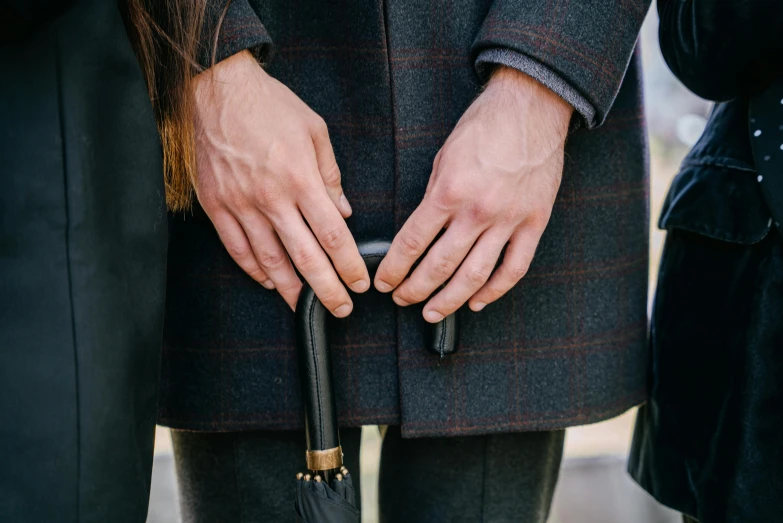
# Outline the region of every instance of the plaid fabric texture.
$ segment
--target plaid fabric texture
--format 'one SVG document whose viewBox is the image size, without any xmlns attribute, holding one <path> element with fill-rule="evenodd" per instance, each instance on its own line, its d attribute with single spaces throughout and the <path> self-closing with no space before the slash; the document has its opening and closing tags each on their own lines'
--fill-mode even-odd
<svg viewBox="0 0 783 523">
<path fill-rule="evenodd" d="M 251 4 L 275 45 L 267 69 L 325 118 L 354 213 L 348 222 L 356 240 L 391 238 L 422 199 L 435 155 L 482 85 L 472 62 L 479 51 L 497 45 L 531 56 L 572 82 L 595 106 L 605 123 L 594 131 L 576 131 L 569 139 L 562 187 L 551 220 L 528 275 L 514 290 L 479 314 L 460 310 L 459 353 L 442 361 L 423 350 L 427 329 L 418 306 L 399 310 L 388 297 L 372 292 L 356 297 L 353 315 L 330 325 L 340 417 L 343 425 L 401 424 L 405 437 L 456 435 L 553 429 L 605 420 L 644 400 L 646 389 L 646 324 L 648 241 L 646 150 L 638 57 L 631 59 L 636 37 L 647 3 L 641 0 L 431 1 L 400 0 L 384 2 L 263 0 Z M 208 431 L 288 429 L 303 427 L 294 343 L 293 315 L 279 296 L 255 284 L 229 258 L 204 212 L 197 208 L 192 214 L 170 216 L 169 278 L 159 422 L 173 427 Z"/>
<path fill-rule="evenodd" d="M 205 68 L 209 68 L 213 62 L 213 53 L 215 64 L 244 49 L 250 49 L 260 58 L 268 55 L 272 41 L 264 26 L 247 0 L 208 0 L 200 41 L 199 64 Z"/>
</svg>

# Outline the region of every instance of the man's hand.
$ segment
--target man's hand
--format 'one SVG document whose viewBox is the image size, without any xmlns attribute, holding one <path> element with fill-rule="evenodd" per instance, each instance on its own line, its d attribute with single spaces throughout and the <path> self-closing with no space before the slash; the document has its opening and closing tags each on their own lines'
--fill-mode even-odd
<svg viewBox="0 0 783 523">
<path fill-rule="evenodd" d="M 230 255 L 245 272 L 268 289 L 276 288 L 293 310 L 302 286 L 292 266 L 292 261 L 326 307 L 337 317 L 347 316 L 352 311 L 352 302 L 340 278 L 355 292 L 365 292 L 370 285 L 368 272 L 344 219 L 352 213 L 340 185 L 340 175 L 324 121 L 290 90 L 264 72 L 248 52 L 242 52 L 224 61 L 197 77 L 195 92 L 195 123 L 197 159 L 196 193 Z"/>
<path fill-rule="evenodd" d="M 565 101 L 531 78 L 513 69 L 501 67 L 495 73 L 484 91 L 467 110 L 435 158 L 431 177 L 423 200 L 396 236 L 389 252 L 380 265 L 375 278 L 375 287 L 382 292 L 394 291 L 393 300 L 402 306 L 424 301 L 446 281 L 451 280 L 424 307 L 424 319 L 435 323 L 467 302 L 472 310 L 478 311 L 510 290 L 525 275 L 550 216 L 562 175 L 565 139 L 573 109 Z M 432 246 L 417 268 L 408 276 L 410 269 L 445 227 L 445 232 Z M 508 244 L 501 266 L 492 274 L 503 248 Z"/>
</svg>

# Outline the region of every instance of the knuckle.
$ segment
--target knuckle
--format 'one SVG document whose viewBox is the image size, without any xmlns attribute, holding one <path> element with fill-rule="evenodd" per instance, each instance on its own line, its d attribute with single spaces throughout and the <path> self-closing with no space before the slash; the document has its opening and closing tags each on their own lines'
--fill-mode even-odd
<svg viewBox="0 0 783 523">
<path fill-rule="evenodd" d="M 550 210 L 538 208 L 530 211 L 526 219 L 527 224 L 531 227 L 536 230 L 543 230 L 546 226 L 549 220 L 551 214 Z"/>
<path fill-rule="evenodd" d="M 290 296 L 297 297 L 302 287 L 301 281 L 293 277 L 290 282 L 283 283 L 279 284 L 276 281 L 276 287 L 279 293 L 283 296 Z"/>
<path fill-rule="evenodd" d="M 424 252 L 425 244 L 422 238 L 414 233 L 409 232 L 400 236 L 400 247 L 403 254 L 407 257 L 419 257 Z"/>
<path fill-rule="evenodd" d="M 246 259 L 249 253 L 249 250 L 243 246 L 239 246 L 234 244 L 226 244 L 225 247 L 227 251 L 231 258 L 239 262 L 240 261 Z"/>
<path fill-rule="evenodd" d="M 339 186 L 341 183 L 341 173 L 338 166 L 335 162 L 332 166 L 324 170 L 321 174 L 324 184 L 328 186 Z"/>
<path fill-rule="evenodd" d="M 295 266 L 303 273 L 311 272 L 317 267 L 317 258 L 314 253 L 313 253 L 308 250 L 298 250 L 291 254 L 291 258 Z"/>
<path fill-rule="evenodd" d="M 231 187 L 224 187 L 214 193 L 213 198 L 216 203 L 229 209 L 233 209 L 237 206 L 240 199 L 239 191 Z"/>
<path fill-rule="evenodd" d="M 280 188 L 269 184 L 263 184 L 256 189 L 255 194 L 258 201 L 263 207 L 270 208 L 276 208 L 280 203 L 282 199 L 282 194 Z"/>
<path fill-rule="evenodd" d="M 489 277 L 489 271 L 482 267 L 475 267 L 467 269 L 465 276 L 466 280 L 473 286 L 478 286 L 482 285 L 486 282 Z"/>
<path fill-rule="evenodd" d="M 308 190 L 311 184 L 310 177 L 306 174 L 310 171 L 306 166 L 296 163 L 288 167 L 285 172 L 284 176 L 287 182 L 292 189 L 297 192 L 302 192 Z"/>
<path fill-rule="evenodd" d="M 281 251 L 273 251 L 269 252 L 266 252 L 261 255 L 258 260 L 262 268 L 273 270 L 279 268 L 286 260 L 286 255 Z"/>
<path fill-rule="evenodd" d="M 446 147 L 447 146 L 443 146 L 438 152 L 434 158 L 432 164 L 432 169 L 434 172 L 435 168 L 439 165 L 440 159 L 443 154 Z"/>
<path fill-rule="evenodd" d="M 383 281 L 394 286 L 400 283 L 406 275 L 399 269 L 395 267 L 390 266 L 386 266 L 379 269 L 377 273 L 378 277 Z"/>
<path fill-rule="evenodd" d="M 410 304 L 419 303 L 427 298 L 427 293 L 422 289 L 414 285 L 412 285 L 407 288 L 401 289 L 398 295 L 401 298 L 406 302 Z"/>
<path fill-rule="evenodd" d="M 450 259 L 442 258 L 436 261 L 432 269 L 433 273 L 439 278 L 443 279 L 448 278 L 452 274 L 455 269 L 455 265 Z"/>
<path fill-rule="evenodd" d="M 437 310 L 444 316 L 445 316 L 457 310 L 465 302 L 453 297 L 447 297 L 437 306 Z"/>
<path fill-rule="evenodd" d="M 340 265 L 339 270 L 340 274 L 344 276 L 346 280 L 347 279 L 353 280 L 353 279 L 364 276 L 363 273 L 363 269 L 367 266 L 362 262 L 361 264 L 353 262 L 345 262 Z"/>
<path fill-rule="evenodd" d="M 331 310 L 337 307 L 345 302 L 344 294 L 340 288 L 331 287 L 322 291 L 318 295 L 319 300 L 323 303 L 326 308 Z"/>
<path fill-rule="evenodd" d="M 407 295 L 411 303 L 417 303 L 422 301 L 426 299 L 430 294 L 430 292 L 427 288 L 420 284 L 412 284 L 408 290 Z"/>
<path fill-rule="evenodd" d="M 459 207 L 463 199 L 462 189 L 452 184 L 445 184 L 433 192 L 432 198 L 435 205 L 442 210 L 450 210 Z"/>
<path fill-rule="evenodd" d="M 512 207 L 501 212 L 497 219 L 498 223 L 503 224 L 518 225 L 524 218 L 521 210 L 517 207 Z"/>
<path fill-rule="evenodd" d="M 311 126 L 312 131 L 317 135 L 323 137 L 328 137 L 328 127 L 324 119 L 319 115 L 314 113 L 312 121 Z"/>
<path fill-rule="evenodd" d="M 338 227 L 333 229 L 328 229 L 320 234 L 319 237 L 325 249 L 330 250 L 338 250 L 346 245 L 348 236 L 346 227 Z"/>
<path fill-rule="evenodd" d="M 213 217 L 221 210 L 222 204 L 215 198 L 204 198 L 198 197 L 199 204 L 203 210 L 209 217 Z"/>
<path fill-rule="evenodd" d="M 252 212 L 254 207 L 254 202 L 250 199 L 238 196 L 237 197 L 233 197 L 224 202 L 224 206 L 232 210 L 232 212 L 237 216 L 242 217 L 246 216 Z"/>
<path fill-rule="evenodd" d="M 233 210 L 243 210 L 247 203 L 245 195 L 233 180 L 211 191 L 209 195 L 204 196 L 210 202 L 209 205 L 217 208 L 222 207 Z"/>
<path fill-rule="evenodd" d="M 512 284 L 515 284 L 524 277 L 527 273 L 530 265 L 526 262 L 522 263 L 514 264 L 507 269 L 507 275 Z"/>
<path fill-rule="evenodd" d="M 205 191 L 197 191 L 196 196 L 199 204 L 206 213 L 210 215 L 216 211 L 220 208 L 220 203 L 214 192 L 210 190 Z"/>
<path fill-rule="evenodd" d="M 496 286 L 494 286 L 487 288 L 486 293 L 484 297 L 486 302 L 493 302 L 499 299 L 504 295 L 506 291 Z"/>
<path fill-rule="evenodd" d="M 468 209 L 468 219 L 472 222 L 478 224 L 482 224 L 487 222 L 494 216 L 495 212 L 491 203 L 486 201 L 481 200 L 470 205 Z"/>
</svg>

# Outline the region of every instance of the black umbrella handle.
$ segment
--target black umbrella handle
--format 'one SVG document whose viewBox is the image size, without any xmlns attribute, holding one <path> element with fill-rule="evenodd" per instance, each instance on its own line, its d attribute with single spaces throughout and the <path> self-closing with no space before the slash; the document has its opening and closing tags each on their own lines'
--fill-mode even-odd
<svg viewBox="0 0 783 523">
<path fill-rule="evenodd" d="M 302 384 L 307 442 L 307 465 L 310 470 L 319 471 L 335 469 L 342 465 L 342 452 L 340 448 L 336 406 L 327 329 L 328 312 L 318 299 L 309 285 L 305 282 L 298 301 L 296 311 L 296 335 L 300 377 Z M 456 351 L 456 315 L 452 314 L 432 326 L 428 350 L 441 358 Z M 390 243 L 385 241 L 359 243 L 358 247 L 372 278 L 380 262 L 389 250 Z"/>
</svg>

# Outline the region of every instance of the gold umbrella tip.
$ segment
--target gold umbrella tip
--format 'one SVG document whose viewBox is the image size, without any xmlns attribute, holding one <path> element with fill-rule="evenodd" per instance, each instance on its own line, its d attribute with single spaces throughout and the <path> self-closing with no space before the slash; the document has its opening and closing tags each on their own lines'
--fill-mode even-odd
<svg viewBox="0 0 783 523">
<path fill-rule="evenodd" d="M 301 480 L 304 476 L 304 474 L 300 472 L 296 474 L 296 478 L 297 480 Z"/>
<path fill-rule="evenodd" d="M 314 478 L 315 481 L 317 482 L 321 482 L 322 480 L 322 479 L 320 475 L 316 475 Z"/>
<path fill-rule="evenodd" d="M 311 480 L 311 476 L 310 474 L 306 474 L 304 477 L 305 482 L 306 481 L 310 481 Z"/>
<path fill-rule="evenodd" d="M 338 481 L 342 481 L 343 479 L 343 475 L 341 473 L 337 473 L 335 476 L 335 479 Z"/>
</svg>

